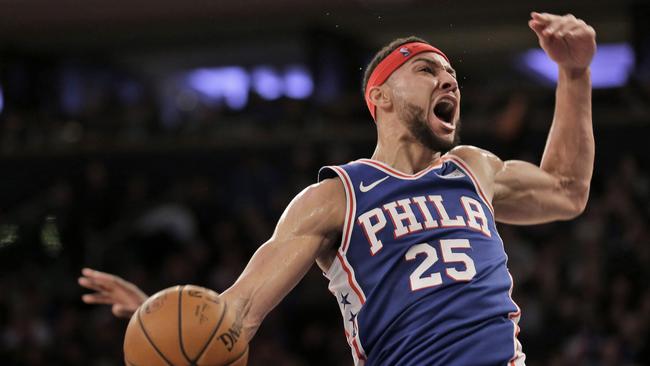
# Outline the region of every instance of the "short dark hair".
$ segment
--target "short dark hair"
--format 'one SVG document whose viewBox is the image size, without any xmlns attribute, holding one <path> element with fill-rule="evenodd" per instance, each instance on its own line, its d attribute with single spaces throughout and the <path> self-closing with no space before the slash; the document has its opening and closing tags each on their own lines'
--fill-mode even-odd
<svg viewBox="0 0 650 366">
<path fill-rule="evenodd" d="M 362 95 L 365 97 L 367 83 L 370 76 L 379 63 L 383 60 L 392 52 L 399 47 L 405 44 L 413 42 L 419 42 L 429 44 L 428 42 L 418 37 L 414 36 L 408 36 L 410 37 L 399 38 L 395 39 L 385 46 L 379 51 L 377 52 L 368 65 L 365 70 L 362 82 Z"/>
</svg>

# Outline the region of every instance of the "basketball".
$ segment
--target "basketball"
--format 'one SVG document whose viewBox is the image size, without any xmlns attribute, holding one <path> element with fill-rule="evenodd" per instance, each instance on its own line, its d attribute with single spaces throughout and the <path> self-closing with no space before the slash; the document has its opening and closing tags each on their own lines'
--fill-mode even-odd
<svg viewBox="0 0 650 366">
<path fill-rule="evenodd" d="M 217 292 L 197 286 L 185 285 L 168 288 L 155 294 L 145 301 L 132 316 L 127 328 L 124 341 L 124 357 L 127 366 L 186 366 L 190 365 L 205 366 L 246 366 L 248 357 L 248 349 L 247 342 L 240 338 L 242 327 L 241 322 L 236 321 L 234 314 L 223 299 L 219 298 Z"/>
</svg>

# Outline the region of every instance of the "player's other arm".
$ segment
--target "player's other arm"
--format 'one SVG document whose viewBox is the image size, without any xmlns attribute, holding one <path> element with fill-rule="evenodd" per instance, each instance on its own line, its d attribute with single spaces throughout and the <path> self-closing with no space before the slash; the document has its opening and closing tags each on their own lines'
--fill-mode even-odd
<svg viewBox="0 0 650 366">
<path fill-rule="evenodd" d="M 538 37 L 541 46 L 550 58 L 558 64 L 559 74 L 554 115 L 540 167 L 520 161 L 499 162 L 497 158 L 490 161 L 496 171 L 493 202 L 497 220 L 513 224 L 541 223 L 559 219 L 570 219 L 584 211 L 588 197 L 593 168 L 595 147 L 592 124 L 590 64 L 596 49 L 594 29 L 572 15 L 561 16 L 549 14 L 533 13 L 529 25 Z"/>
<path fill-rule="evenodd" d="M 304 276 L 318 257 L 332 250 L 342 228 L 345 214 L 345 194 L 341 181 L 337 179 L 330 179 L 310 186 L 293 199 L 281 217 L 271 238 L 258 249 L 236 282 L 221 295 L 236 310 L 237 316 L 241 316 L 246 340 L 251 339 L 266 316 Z"/>
<path fill-rule="evenodd" d="M 241 319 L 244 327 L 245 339 L 250 340 L 265 317 L 299 281 L 319 256 L 333 250 L 335 242 L 343 225 L 345 210 L 345 194 L 341 181 L 337 179 L 329 179 L 304 189 L 289 205 L 279 221 L 272 237 L 258 249 L 235 284 L 225 291 L 222 295 Z M 80 285 L 96 292 L 83 295 L 82 300 L 90 304 L 111 304 L 114 315 L 121 317 L 130 317 L 147 298 L 146 294 L 133 284 L 115 275 L 85 268 L 79 280 Z"/>
</svg>

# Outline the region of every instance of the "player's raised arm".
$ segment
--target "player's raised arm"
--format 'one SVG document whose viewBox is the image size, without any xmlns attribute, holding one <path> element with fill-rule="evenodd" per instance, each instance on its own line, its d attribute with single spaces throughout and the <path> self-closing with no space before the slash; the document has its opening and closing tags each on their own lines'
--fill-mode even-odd
<svg viewBox="0 0 650 366">
<path fill-rule="evenodd" d="M 593 169 L 595 147 L 592 124 L 590 64 L 596 50 L 595 33 L 594 29 L 583 21 L 571 15 L 560 16 L 551 14 L 532 13 L 529 26 L 536 34 L 541 46 L 549 57 L 558 64 L 559 74 L 554 115 L 540 167 L 520 161 L 500 162 L 492 159 L 496 170 L 493 202 L 497 219 L 502 222 L 517 224 L 527 224 L 547 222 L 552 220 L 573 218 L 582 212 L 586 206 Z"/>
<path fill-rule="evenodd" d="M 250 340 L 265 317 L 303 277 L 317 258 L 323 257 L 334 248 L 344 222 L 345 206 L 345 194 L 341 181 L 337 179 L 330 179 L 310 186 L 293 199 L 281 217 L 271 238 L 258 249 L 236 282 L 221 295 L 236 311 L 242 319 L 245 339 Z"/>
</svg>

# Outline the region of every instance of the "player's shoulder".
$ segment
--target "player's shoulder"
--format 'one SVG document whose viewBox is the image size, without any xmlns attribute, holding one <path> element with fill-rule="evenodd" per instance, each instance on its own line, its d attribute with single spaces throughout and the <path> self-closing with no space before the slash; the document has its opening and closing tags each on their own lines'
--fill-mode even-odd
<svg viewBox="0 0 650 366">
<path fill-rule="evenodd" d="M 490 151 L 471 145 L 459 145 L 448 152 L 444 155 L 457 158 L 464 162 L 473 170 L 483 171 L 487 173 L 491 172 L 495 172 L 502 168 L 503 162 L 502 160 Z"/>
<path fill-rule="evenodd" d="M 295 231 L 299 232 L 327 234 L 331 232 L 338 231 L 343 225 L 346 207 L 346 197 L 343 187 L 338 178 L 330 178 L 310 185 L 303 189 L 291 202 L 283 215 L 283 221 L 291 223 Z"/>
<path fill-rule="evenodd" d="M 331 198 L 329 199 L 339 197 L 345 198 L 345 192 L 344 188 L 343 183 L 340 178 L 336 176 L 332 176 L 323 179 L 318 182 L 311 185 L 307 187 L 305 191 L 308 191 L 310 196 L 316 199 Z"/>
<path fill-rule="evenodd" d="M 296 197 L 296 201 L 302 206 L 306 208 L 309 207 L 318 209 L 337 210 L 345 211 L 346 197 L 344 187 L 342 181 L 337 177 L 332 177 L 330 178 L 325 178 L 316 183 L 312 184 L 307 187 Z"/>
<path fill-rule="evenodd" d="M 462 164 L 471 171 L 473 175 L 478 181 L 477 183 L 491 200 L 494 190 L 494 185 L 497 173 L 503 168 L 503 161 L 494 154 L 486 150 L 474 146 L 466 145 L 460 145 L 449 151 L 446 155 L 453 158 L 460 159 Z"/>
<path fill-rule="evenodd" d="M 324 179 L 317 183 L 315 183 L 306 188 L 305 192 L 309 201 L 308 205 L 315 210 L 310 210 L 314 216 L 327 231 L 338 231 L 343 225 L 346 209 L 346 195 L 343 183 L 340 178 L 336 177 Z"/>
</svg>

